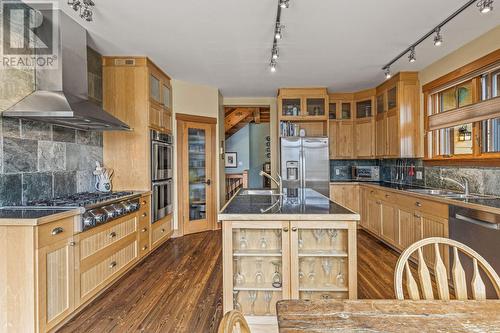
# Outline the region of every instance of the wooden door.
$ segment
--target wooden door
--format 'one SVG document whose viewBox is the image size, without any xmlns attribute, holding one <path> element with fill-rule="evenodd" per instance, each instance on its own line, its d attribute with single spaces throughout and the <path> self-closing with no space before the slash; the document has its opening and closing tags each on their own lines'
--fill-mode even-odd
<svg viewBox="0 0 500 333">
<path fill-rule="evenodd" d="M 347 122 L 343 121 L 338 123 L 337 137 L 336 144 L 337 150 L 336 148 L 338 158 L 348 158 L 353 157 L 354 140 L 353 129 L 353 122 Z"/>
<path fill-rule="evenodd" d="M 259 316 L 271 314 L 275 315 L 276 301 L 290 298 L 290 221 L 225 221 L 223 229 L 223 303 L 224 313 L 236 309 L 242 311 L 246 316 L 252 314 Z M 252 297 L 254 297 L 252 307 Z"/>
<path fill-rule="evenodd" d="M 215 229 L 216 200 L 215 167 L 215 161 L 217 153 L 215 146 L 215 124 L 190 121 L 180 121 L 180 127 L 178 151 L 180 155 L 179 176 L 179 189 L 180 194 L 179 199 L 180 217 L 183 227 L 183 233 L 188 234 Z"/>
<path fill-rule="evenodd" d="M 38 250 L 38 276 L 39 306 L 40 332 L 48 331 L 58 324 L 72 312 L 75 307 L 75 274 L 74 255 L 75 255 L 73 239 L 66 239 L 46 246 Z"/>
<path fill-rule="evenodd" d="M 390 203 L 386 202 L 382 202 L 381 225 L 381 236 L 386 240 L 392 244 L 396 245 L 398 238 L 398 225 L 396 219 L 397 211 L 397 207 Z"/>
<path fill-rule="evenodd" d="M 373 122 L 371 118 L 366 120 L 360 120 L 356 121 L 355 126 L 355 143 L 356 149 L 355 153 L 356 157 L 361 158 L 370 158 L 374 156 L 373 151 L 374 143 L 374 139 L 373 132 L 374 134 Z"/>
</svg>

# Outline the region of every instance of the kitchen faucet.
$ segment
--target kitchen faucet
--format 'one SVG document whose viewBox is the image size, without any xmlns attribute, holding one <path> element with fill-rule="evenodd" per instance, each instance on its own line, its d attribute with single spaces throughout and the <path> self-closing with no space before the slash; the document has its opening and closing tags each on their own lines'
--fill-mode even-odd
<svg viewBox="0 0 500 333">
<path fill-rule="evenodd" d="M 263 176 L 268 178 L 275 183 L 278 187 L 279 191 L 279 195 L 282 195 L 282 179 L 280 175 L 278 174 L 277 173 L 278 180 L 277 180 L 269 174 L 263 171 L 260 171 L 259 174 L 261 176 Z"/>
<path fill-rule="evenodd" d="M 469 182 L 467 178 L 463 178 L 464 184 L 463 184 L 458 181 L 448 177 L 440 176 L 440 180 L 445 181 L 447 181 L 455 184 L 459 186 L 464 190 L 464 194 L 467 196 L 469 196 L 470 195 Z"/>
</svg>

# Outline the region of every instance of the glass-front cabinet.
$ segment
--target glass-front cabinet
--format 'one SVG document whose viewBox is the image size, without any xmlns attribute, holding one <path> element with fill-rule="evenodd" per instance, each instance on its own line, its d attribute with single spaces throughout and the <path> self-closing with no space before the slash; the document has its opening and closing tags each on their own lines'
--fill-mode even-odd
<svg viewBox="0 0 500 333">
<path fill-rule="evenodd" d="M 284 299 L 355 299 L 357 295 L 356 274 L 356 224 L 337 221 L 245 221 L 223 221 L 224 291 L 224 313 L 233 309 L 240 310 L 246 316 L 275 316 L 276 301 Z"/>
<path fill-rule="evenodd" d="M 324 98 L 306 98 L 306 103 L 307 115 L 310 116 L 324 116 L 325 114 L 325 109 L 326 99 Z"/>
<path fill-rule="evenodd" d="M 302 112 L 301 109 L 301 99 L 299 98 L 283 98 L 281 102 L 282 110 L 282 116 L 294 117 L 299 116 L 300 116 Z"/>
<path fill-rule="evenodd" d="M 160 103 L 161 103 L 160 90 L 161 92 L 160 83 L 160 79 L 158 79 L 155 75 L 151 74 L 150 75 L 149 81 L 149 85 L 150 99 L 155 102 Z"/>
<path fill-rule="evenodd" d="M 352 116 L 351 115 L 352 103 L 350 102 L 342 102 L 341 105 L 341 110 L 340 119 L 343 120 L 350 120 Z"/>
<path fill-rule="evenodd" d="M 289 120 L 300 120 L 304 121 L 308 120 L 319 121 L 328 119 L 328 94 L 326 88 L 284 88 L 279 90 L 278 97 L 279 118 Z"/>
</svg>

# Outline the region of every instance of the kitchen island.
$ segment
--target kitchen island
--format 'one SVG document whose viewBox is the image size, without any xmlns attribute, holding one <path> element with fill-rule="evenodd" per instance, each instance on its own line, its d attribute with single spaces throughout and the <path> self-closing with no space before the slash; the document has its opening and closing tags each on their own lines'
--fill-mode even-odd
<svg viewBox="0 0 500 333">
<path fill-rule="evenodd" d="M 262 318 L 275 316 L 276 302 L 282 299 L 357 299 L 356 256 L 356 230 L 360 216 L 310 188 L 304 189 L 284 189 L 283 195 L 271 190 L 242 190 L 230 200 L 218 215 L 218 219 L 222 222 L 223 236 L 223 281 L 224 313 L 234 309 L 242 311 L 247 317 Z"/>
</svg>

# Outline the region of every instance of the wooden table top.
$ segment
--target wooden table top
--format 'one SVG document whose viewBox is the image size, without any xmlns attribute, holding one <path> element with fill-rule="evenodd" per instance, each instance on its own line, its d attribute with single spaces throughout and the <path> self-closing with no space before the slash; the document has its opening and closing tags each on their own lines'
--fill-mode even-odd
<svg viewBox="0 0 500 333">
<path fill-rule="evenodd" d="M 500 300 L 474 301 L 442 301 L 378 300 L 319 300 L 315 301 L 295 300 L 284 300 L 277 303 L 277 314 L 280 333 L 305 332 L 393 332 L 401 333 L 414 332 L 422 333 L 427 332 L 500 332 Z"/>
</svg>

